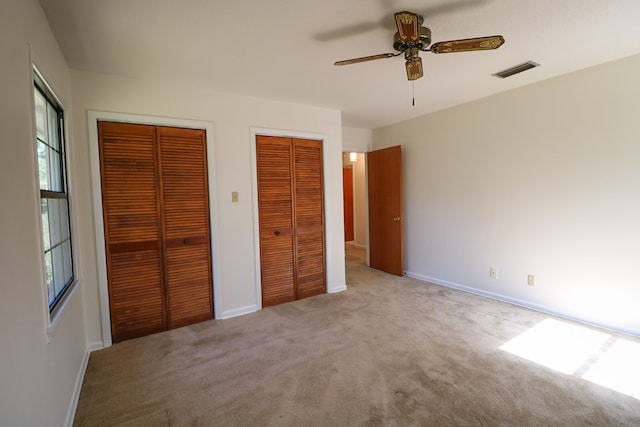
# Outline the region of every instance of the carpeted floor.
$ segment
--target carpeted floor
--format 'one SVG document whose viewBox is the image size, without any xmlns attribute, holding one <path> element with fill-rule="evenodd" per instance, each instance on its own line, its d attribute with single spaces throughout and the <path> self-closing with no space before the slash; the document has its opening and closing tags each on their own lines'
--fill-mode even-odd
<svg viewBox="0 0 640 427">
<path fill-rule="evenodd" d="M 394 426 L 407 425 L 444 426 L 640 426 L 640 401 L 571 375 L 562 374 L 503 351 L 498 347 L 551 316 L 407 278 L 391 276 L 365 267 L 362 252 L 349 247 L 347 259 L 348 292 L 328 294 L 270 308 L 234 319 L 210 321 L 118 344 L 91 354 L 75 418 L 75 426 Z"/>
</svg>

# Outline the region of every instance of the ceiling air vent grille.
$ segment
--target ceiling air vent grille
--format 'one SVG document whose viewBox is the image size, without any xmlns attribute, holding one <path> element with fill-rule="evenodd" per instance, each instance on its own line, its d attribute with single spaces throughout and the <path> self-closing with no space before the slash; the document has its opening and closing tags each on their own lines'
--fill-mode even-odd
<svg viewBox="0 0 640 427">
<path fill-rule="evenodd" d="M 502 71 L 492 74 L 494 76 L 501 78 L 506 78 L 511 76 L 525 71 L 539 66 L 540 64 L 536 63 L 532 61 L 528 61 L 523 63 Z"/>
</svg>

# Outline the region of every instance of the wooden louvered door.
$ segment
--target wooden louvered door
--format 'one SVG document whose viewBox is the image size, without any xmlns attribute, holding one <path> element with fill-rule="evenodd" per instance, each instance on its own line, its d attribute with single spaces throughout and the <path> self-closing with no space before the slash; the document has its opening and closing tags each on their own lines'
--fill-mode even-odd
<svg viewBox="0 0 640 427">
<path fill-rule="evenodd" d="M 291 301 L 325 292 L 324 218 L 322 176 L 322 143 L 317 141 L 266 136 L 258 136 L 256 142 L 259 222 L 260 226 L 260 245 L 262 288 L 262 303 L 264 307 Z"/>
<path fill-rule="evenodd" d="M 167 327 L 171 329 L 213 318 L 209 213 L 205 133 L 201 130 L 159 127 L 157 131 L 160 159 L 163 217 L 166 294 L 168 312 Z"/>
<path fill-rule="evenodd" d="M 98 122 L 104 221 L 112 337 L 116 342 L 181 326 L 213 317 L 206 159 L 206 145 L 204 131 L 107 122 Z"/>
<path fill-rule="evenodd" d="M 262 303 L 263 307 L 296 300 L 295 275 L 294 225 L 293 218 L 293 177 L 291 167 L 293 155 L 293 147 L 289 138 L 258 136 L 256 148 L 258 188 L 258 204 L 260 231 L 260 246 L 262 289 Z"/>
<path fill-rule="evenodd" d="M 166 316 L 164 300 L 164 274 L 161 236 L 160 203 L 157 190 L 157 156 L 155 144 L 155 127 L 99 122 L 99 133 L 104 221 L 112 334 L 114 342 L 166 330 Z"/>
<path fill-rule="evenodd" d="M 297 298 L 299 299 L 319 294 L 325 292 L 325 263 L 323 189 L 322 168 L 322 145 L 320 141 L 311 140 L 293 139 L 294 159 L 294 184 L 296 271 Z"/>
</svg>

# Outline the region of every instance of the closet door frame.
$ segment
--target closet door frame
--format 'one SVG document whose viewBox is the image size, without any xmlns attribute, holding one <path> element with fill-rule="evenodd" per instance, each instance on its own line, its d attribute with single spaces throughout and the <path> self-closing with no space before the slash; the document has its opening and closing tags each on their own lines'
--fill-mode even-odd
<svg viewBox="0 0 640 427">
<path fill-rule="evenodd" d="M 125 123 L 198 129 L 205 130 L 206 139 L 210 224 L 212 273 L 213 283 L 214 318 L 219 318 L 221 312 L 220 267 L 219 252 L 217 247 L 218 233 L 216 210 L 217 201 L 215 176 L 214 137 L 214 126 L 212 122 L 119 113 L 96 111 L 88 111 L 88 122 L 91 180 L 94 215 L 94 226 L 96 242 L 97 264 L 102 336 L 103 340 L 102 347 L 112 346 L 111 316 L 109 306 L 109 298 L 105 244 L 104 227 L 98 134 L 98 121 L 109 121 Z"/>
<path fill-rule="evenodd" d="M 264 128 L 250 127 L 251 152 L 252 190 L 253 205 L 257 211 L 253 214 L 254 226 L 254 249 L 255 271 L 255 297 L 257 309 L 262 309 L 262 287 L 260 245 L 260 232 L 259 215 L 257 214 L 258 198 L 257 163 L 256 142 L 258 136 L 268 136 L 314 140 L 320 140 L 322 143 L 323 171 L 322 169 L 323 190 L 326 194 L 326 172 L 325 168 L 327 163 L 325 160 L 328 135 L 319 133 L 293 131 Z M 323 203 L 325 223 L 324 243 L 325 251 L 325 292 L 328 293 L 337 291 L 339 290 L 330 290 L 326 266 L 327 254 L 327 236 L 326 231 L 327 203 Z"/>
</svg>

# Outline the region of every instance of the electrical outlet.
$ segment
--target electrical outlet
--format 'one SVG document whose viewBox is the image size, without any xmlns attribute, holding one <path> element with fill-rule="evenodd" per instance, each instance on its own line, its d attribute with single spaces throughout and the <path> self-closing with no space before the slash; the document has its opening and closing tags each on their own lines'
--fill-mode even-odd
<svg viewBox="0 0 640 427">
<path fill-rule="evenodd" d="M 498 269 L 494 267 L 491 267 L 490 270 L 490 277 L 493 279 L 498 279 Z"/>
<path fill-rule="evenodd" d="M 535 275 L 529 274 L 527 277 L 527 282 L 528 286 L 534 286 L 535 284 Z"/>
</svg>

